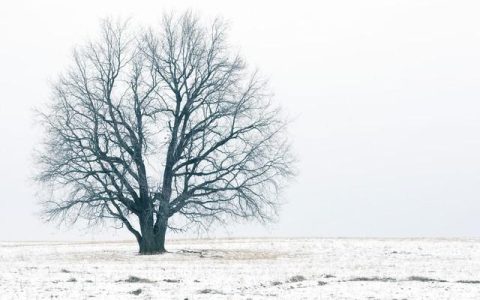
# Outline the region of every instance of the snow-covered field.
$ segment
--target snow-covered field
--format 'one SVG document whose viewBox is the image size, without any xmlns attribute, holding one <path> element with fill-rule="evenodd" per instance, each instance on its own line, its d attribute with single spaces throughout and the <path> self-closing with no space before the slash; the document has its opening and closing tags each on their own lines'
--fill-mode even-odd
<svg viewBox="0 0 480 300">
<path fill-rule="evenodd" d="M 138 256 L 135 242 L 81 243 L 53 242 L 0 242 L 0 299 L 34 299 L 38 298 L 83 299 L 87 298 L 112 299 L 126 298 L 137 299 L 357 299 L 480 299 L 480 239 L 195 239 L 191 240 L 169 240 L 168 245 L 169 254 L 153 256 Z"/>
</svg>

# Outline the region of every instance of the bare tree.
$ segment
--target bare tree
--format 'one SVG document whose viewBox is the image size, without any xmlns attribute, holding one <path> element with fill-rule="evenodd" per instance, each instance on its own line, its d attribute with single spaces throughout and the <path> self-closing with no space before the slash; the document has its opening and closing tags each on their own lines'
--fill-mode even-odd
<svg viewBox="0 0 480 300">
<path fill-rule="evenodd" d="M 80 217 L 94 223 L 111 218 L 136 236 L 141 254 L 164 253 L 166 228 L 185 229 L 195 223 L 202 224 L 231 217 L 268 219 L 274 214 L 278 201 L 278 193 L 292 173 L 290 148 L 285 138 L 285 122 L 280 118 L 278 109 L 273 106 L 266 85 L 255 73 L 250 72 L 241 58 L 231 53 L 225 39 L 225 26 L 218 19 L 207 27 L 189 12 L 178 17 L 165 16 L 160 30 L 130 32 L 126 23 L 104 22 L 99 40 L 75 51 L 73 64 L 54 86 L 51 105 L 41 114 L 46 133 L 45 143 L 38 157 L 39 172 L 38 181 L 48 188 L 51 196 L 43 202 L 47 218 L 74 222 Z"/>
</svg>

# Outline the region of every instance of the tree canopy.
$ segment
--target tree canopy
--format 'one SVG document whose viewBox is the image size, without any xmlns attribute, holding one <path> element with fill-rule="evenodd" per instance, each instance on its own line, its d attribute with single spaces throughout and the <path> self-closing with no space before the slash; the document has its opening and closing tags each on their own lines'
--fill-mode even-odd
<svg viewBox="0 0 480 300">
<path fill-rule="evenodd" d="M 94 223 L 112 218 L 135 235 L 142 254 L 164 252 L 165 233 L 168 228 L 187 229 L 193 224 L 208 224 L 214 220 L 225 220 L 231 217 L 268 220 L 277 209 L 279 192 L 292 174 L 292 156 L 285 132 L 286 125 L 266 83 L 255 71 L 251 71 L 241 57 L 233 53 L 226 40 L 226 27 L 220 19 L 206 24 L 190 12 L 179 16 L 166 15 L 160 28 L 132 29 L 128 22 L 103 21 L 100 38 L 75 50 L 72 64 L 53 86 L 51 104 L 41 112 L 42 124 L 46 130 L 44 143 L 38 155 L 38 181 L 50 191 L 48 198 L 42 199 L 47 218 L 74 221 L 81 217 Z"/>
</svg>

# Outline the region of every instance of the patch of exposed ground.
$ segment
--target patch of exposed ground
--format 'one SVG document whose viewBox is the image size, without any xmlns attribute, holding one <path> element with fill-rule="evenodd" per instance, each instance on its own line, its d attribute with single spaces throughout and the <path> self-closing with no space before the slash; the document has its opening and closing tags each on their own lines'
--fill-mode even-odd
<svg viewBox="0 0 480 300">
<path fill-rule="evenodd" d="M 410 276 L 405 279 L 397 279 L 390 277 L 380 277 L 375 276 L 371 277 L 354 277 L 350 279 L 346 280 L 347 281 L 363 281 L 386 282 L 390 282 L 407 281 L 430 282 L 434 282 L 447 283 L 445 282 L 461 283 L 480 284 L 480 281 L 476 280 L 465 280 L 449 281 L 444 279 L 440 279 L 432 278 L 421 276 Z M 338 281 L 341 282 L 343 281 Z"/>
<path fill-rule="evenodd" d="M 239 249 L 224 250 L 216 249 L 211 249 L 191 250 L 183 249 L 175 253 L 178 254 L 193 255 L 202 258 L 216 259 L 229 260 L 263 260 L 276 259 L 287 255 L 281 252 L 267 251 L 258 251 Z"/>
<path fill-rule="evenodd" d="M 129 276 L 127 279 L 123 280 L 118 280 L 115 282 L 119 282 L 136 283 L 154 283 L 157 281 L 153 281 L 148 279 L 142 278 L 135 276 Z"/>
<path fill-rule="evenodd" d="M 480 280 L 459 280 L 455 282 L 459 283 L 472 284 L 480 284 Z"/>
</svg>

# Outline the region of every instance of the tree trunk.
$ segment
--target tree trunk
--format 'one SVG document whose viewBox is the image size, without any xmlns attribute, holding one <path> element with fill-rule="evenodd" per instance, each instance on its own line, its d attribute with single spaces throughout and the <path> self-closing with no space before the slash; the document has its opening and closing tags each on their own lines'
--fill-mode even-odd
<svg viewBox="0 0 480 300">
<path fill-rule="evenodd" d="M 167 222 L 162 222 L 162 226 L 161 226 L 155 231 L 153 221 L 153 216 L 150 214 L 145 216 L 140 220 L 141 234 L 142 236 L 138 242 L 139 246 L 139 252 L 141 255 L 145 255 L 160 254 L 166 252 L 165 247 L 165 238 L 167 226 Z"/>
<path fill-rule="evenodd" d="M 142 237 L 139 243 L 139 254 L 143 255 L 147 255 L 160 254 L 166 252 L 165 247 L 165 231 L 162 235 L 161 233 L 155 235 L 147 236 L 142 236 Z"/>
</svg>

